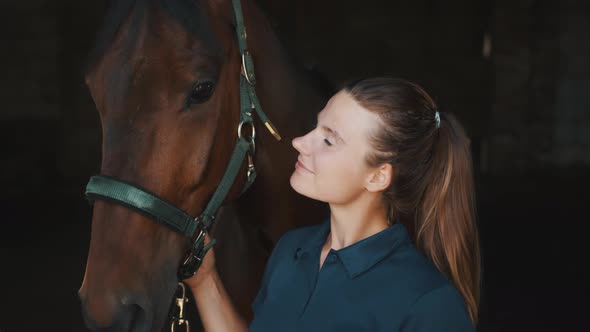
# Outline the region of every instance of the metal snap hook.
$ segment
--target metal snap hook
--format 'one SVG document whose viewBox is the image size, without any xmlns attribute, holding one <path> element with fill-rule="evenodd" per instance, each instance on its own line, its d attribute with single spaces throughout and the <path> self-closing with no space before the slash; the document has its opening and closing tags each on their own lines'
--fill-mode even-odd
<svg viewBox="0 0 590 332">
<path fill-rule="evenodd" d="M 253 181 L 252 176 L 256 174 L 256 172 L 253 158 L 251 154 L 249 152 L 248 154 L 248 165 L 247 174 L 247 178 L 249 182 Z"/>
<path fill-rule="evenodd" d="M 189 302 L 186 296 L 186 289 L 185 285 L 180 281 L 178 284 L 182 291 L 180 296 L 175 298 L 175 303 L 178 309 L 178 317 L 173 317 L 171 324 L 171 332 L 175 332 L 175 326 L 185 326 L 185 332 L 190 332 L 189 321 L 184 318 L 184 305 Z"/>
</svg>

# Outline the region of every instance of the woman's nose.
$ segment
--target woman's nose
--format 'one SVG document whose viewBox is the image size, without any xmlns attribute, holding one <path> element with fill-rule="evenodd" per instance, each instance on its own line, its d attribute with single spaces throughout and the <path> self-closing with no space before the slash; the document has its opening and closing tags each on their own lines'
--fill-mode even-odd
<svg viewBox="0 0 590 332">
<path fill-rule="evenodd" d="M 297 137 L 292 140 L 292 146 L 299 152 L 301 152 L 301 145 L 302 145 L 301 141 L 302 137 Z"/>
<path fill-rule="evenodd" d="M 294 138 L 292 141 L 292 145 L 299 153 L 304 155 L 309 153 L 306 141 L 308 134 L 307 135 Z"/>
</svg>

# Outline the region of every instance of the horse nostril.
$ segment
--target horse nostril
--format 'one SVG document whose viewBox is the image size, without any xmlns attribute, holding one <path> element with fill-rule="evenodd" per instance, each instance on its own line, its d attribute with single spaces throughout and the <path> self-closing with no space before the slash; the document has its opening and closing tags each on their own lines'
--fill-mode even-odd
<svg viewBox="0 0 590 332">
<path fill-rule="evenodd" d="M 140 305 L 136 304 L 123 304 L 120 308 L 117 318 L 113 331 L 148 331 L 148 321 L 146 312 Z"/>
<path fill-rule="evenodd" d="M 85 325 L 89 330 L 94 331 L 99 329 L 99 324 L 92 318 L 87 309 L 84 305 L 82 308 L 82 314 L 83 320 Z"/>
<path fill-rule="evenodd" d="M 86 327 L 90 330 L 94 331 L 95 330 L 99 328 L 99 326 L 97 322 L 93 319 L 89 311 L 87 303 L 86 292 L 82 289 L 84 288 L 80 288 L 78 292 L 78 297 L 80 301 L 81 307 L 81 311 L 82 317 Z"/>
<path fill-rule="evenodd" d="M 130 297 L 122 297 L 114 307 L 102 306 L 94 307 L 94 310 L 91 310 L 84 292 L 79 292 L 79 296 L 82 306 L 82 314 L 84 322 L 87 328 L 92 331 L 111 332 L 145 332 L 149 330 L 149 317 L 146 311 L 137 301 Z M 105 314 L 109 312 L 112 314 Z"/>
</svg>

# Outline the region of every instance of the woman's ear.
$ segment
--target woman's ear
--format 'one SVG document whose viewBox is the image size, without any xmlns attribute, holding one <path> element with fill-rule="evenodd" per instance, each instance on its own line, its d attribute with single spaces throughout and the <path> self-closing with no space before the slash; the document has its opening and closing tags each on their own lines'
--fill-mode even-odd
<svg viewBox="0 0 590 332">
<path fill-rule="evenodd" d="M 378 192 L 386 190 L 392 182 L 394 169 L 391 164 L 385 163 L 373 169 L 373 170 L 369 175 L 366 182 L 365 187 L 369 192 Z"/>
</svg>

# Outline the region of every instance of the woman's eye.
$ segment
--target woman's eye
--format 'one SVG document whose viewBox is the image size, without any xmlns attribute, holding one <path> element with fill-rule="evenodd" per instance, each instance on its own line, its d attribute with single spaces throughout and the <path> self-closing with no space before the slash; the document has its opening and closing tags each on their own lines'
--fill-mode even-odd
<svg viewBox="0 0 590 332">
<path fill-rule="evenodd" d="M 334 145 L 326 138 L 325 137 L 324 142 L 325 144 L 329 146 L 330 146 Z"/>
<path fill-rule="evenodd" d="M 208 100 L 212 95 L 214 90 L 215 84 L 211 81 L 198 82 L 200 83 L 195 84 L 190 94 L 188 102 L 189 106 L 192 104 L 199 104 L 204 102 Z"/>
</svg>

